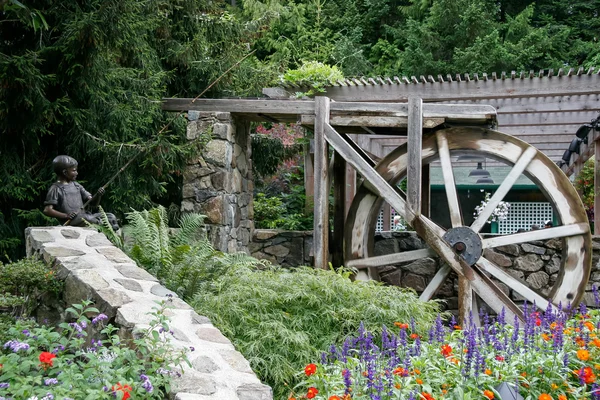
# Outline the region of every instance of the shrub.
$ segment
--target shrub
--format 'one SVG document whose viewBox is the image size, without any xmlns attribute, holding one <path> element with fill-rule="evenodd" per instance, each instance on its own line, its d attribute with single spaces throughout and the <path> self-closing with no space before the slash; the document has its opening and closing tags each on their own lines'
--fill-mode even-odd
<svg viewBox="0 0 600 400">
<path fill-rule="evenodd" d="M 163 302 L 152 315 L 156 318 L 144 332 L 137 332 L 135 340 L 122 340 L 117 333 L 118 329 L 111 325 L 103 326 L 106 316 L 100 313 L 90 320 L 88 316 L 99 311 L 85 302 L 66 309 L 75 318 L 74 322 L 61 324 L 59 332 L 52 327 L 40 326 L 29 320 L 18 320 L 7 330 L 11 340 L 4 342 L 0 352 L 0 398 L 31 399 L 125 399 L 129 398 L 164 399 L 169 391 L 171 376 L 178 374 L 177 370 L 186 359 L 185 350 L 175 351 L 169 343 L 169 331 L 165 311 L 168 303 Z M 88 341 L 87 334 L 90 329 L 99 331 L 106 339 Z"/>
<path fill-rule="evenodd" d="M 57 279 L 54 271 L 43 262 L 33 258 L 26 258 L 13 263 L 4 264 L 0 263 L 0 309 L 11 310 L 11 313 L 16 316 L 29 315 L 34 308 L 38 305 L 43 295 L 47 293 L 56 295 L 62 291 L 63 282 Z"/>
<path fill-rule="evenodd" d="M 335 66 L 332 67 L 317 61 L 307 61 L 309 62 L 304 62 L 300 68 L 293 70 L 288 70 L 284 75 L 280 77 L 280 81 L 282 84 L 289 83 L 309 88 L 308 92 L 302 93 L 296 93 L 296 97 L 311 96 L 325 91 L 325 87 L 338 81 L 344 79 L 343 73 Z"/>
</svg>

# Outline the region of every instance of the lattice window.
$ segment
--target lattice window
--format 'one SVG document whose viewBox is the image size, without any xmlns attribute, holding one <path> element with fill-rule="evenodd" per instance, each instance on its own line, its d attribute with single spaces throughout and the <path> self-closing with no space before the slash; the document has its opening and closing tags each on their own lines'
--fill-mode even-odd
<svg viewBox="0 0 600 400">
<path fill-rule="evenodd" d="M 383 230 L 383 220 L 384 222 L 383 213 L 383 209 L 381 209 L 379 214 L 378 215 L 375 230 L 375 232 L 382 232 Z"/>
<path fill-rule="evenodd" d="M 520 229 L 531 230 L 532 225 L 536 225 L 543 229 L 545 221 L 549 220 L 553 220 L 553 211 L 550 202 L 511 202 L 508 218 L 503 221 L 499 221 L 499 234 L 509 234 L 514 233 Z"/>
</svg>

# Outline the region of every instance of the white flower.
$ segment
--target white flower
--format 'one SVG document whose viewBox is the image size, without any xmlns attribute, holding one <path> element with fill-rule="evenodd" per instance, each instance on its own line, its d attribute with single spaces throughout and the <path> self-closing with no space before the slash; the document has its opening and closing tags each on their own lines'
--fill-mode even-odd
<svg viewBox="0 0 600 400">
<path fill-rule="evenodd" d="M 510 203 L 504 201 L 500 201 L 486 222 L 488 223 L 506 220 L 508 218 Z M 488 204 L 490 200 L 491 194 L 487 192 L 485 194 L 484 200 L 482 201 L 480 206 L 476 206 L 475 209 L 474 216 L 479 216 L 483 211 Z"/>
</svg>

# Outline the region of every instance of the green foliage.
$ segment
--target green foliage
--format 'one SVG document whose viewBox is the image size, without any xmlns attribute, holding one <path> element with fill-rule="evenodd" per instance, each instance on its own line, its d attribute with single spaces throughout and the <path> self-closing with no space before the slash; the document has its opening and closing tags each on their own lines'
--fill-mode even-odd
<svg viewBox="0 0 600 400">
<path fill-rule="evenodd" d="M 261 134 L 252 134 L 251 139 L 252 153 L 261 156 L 253 157 L 253 164 L 252 162 L 253 171 L 260 176 L 268 176 L 274 174 L 281 163 L 286 157 L 286 149 L 280 139 Z"/>
<path fill-rule="evenodd" d="M 57 295 L 61 292 L 64 283 L 56 278 L 55 271 L 48 267 L 43 261 L 33 258 L 26 258 L 12 263 L 4 264 L 0 263 L 0 307 L 6 307 L 12 310 L 12 314 L 16 316 L 29 315 L 31 311 L 38 306 L 44 294 Z"/>
<path fill-rule="evenodd" d="M 410 321 L 412 317 L 424 327 L 434 320 L 439 305 L 433 302 L 419 302 L 414 292 L 373 282 L 354 282 L 349 279 L 349 273 L 326 271 L 303 267 L 292 271 L 276 268 L 258 270 L 231 263 L 227 269 L 216 274 L 211 282 L 206 282 L 191 303 L 198 312 L 209 317 L 249 360 L 253 369 L 261 379 L 274 388 L 274 398 L 284 399 L 298 382 L 296 371 L 328 349 L 332 343 L 339 344 L 363 322 L 368 329 L 380 332 L 382 324 L 392 326 L 395 321 Z"/>
<path fill-rule="evenodd" d="M 197 214 L 184 214 L 180 219 L 176 233 L 172 233 L 168 225 L 168 219 L 166 209 L 160 205 L 150 210 L 134 211 L 127 214 L 127 219 L 129 223 L 129 229 L 128 234 L 131 238 L 131 244 L 127 245 L 125 249 L 133 259 L 161 280 L 172 275 L 173 266 L 181 261 L 185 253 L 189 252 L 191 244 L 195 243 L 199 237 L 199 232 L 203 226 L 203 215 Z"/>
<path fill-rule="evenodd" d="M 594 156 L 586 161 L 582 169 L 577 176 L 574 183 L 576 189 L 581 195 L 582 201 L 588 215 L 591 224 L 593 224 L 595 211 L 594 207 L 595 197 L 594 187 L 595 171 L 595 163 Z"/>
<path fill-rule="evenodd" d="M 18 320 L 10 325 L 5 334 L 11 340 L 0 351 L 0 397 L 26 399 L 49 398 L 49 393 L 55 398 L 96 399 L 124 398 L 127 392 L 131 398 L 164 399 L 169 392 L 171 378 L 184 363 L 188 363 L 185 350 L 175 350 L 170 342 L 168 319 L 165 315 L 168 304 L 164 302 L 151 313 L 152 321 L 146 330 L 138 332 L 135 339 L 125 340 L 118 335 L 118 328 L 111 325 L 102 326 L 106 316 L 102 314 L 88 302 L 74 305 L 66 310 L 75 322 L 60 324 L 60 330 L 45 326 L 41 326 L 28 320 Z M 104 345 L 92 339 L 91 346 L 86 341 L 90 329 L 102 337 Z M 166 329 L 164 333 L 159 333 L 159 328 Z"/>
<path fill-rule="evenodd" d="M 257 228 L 262 229 L 306 230 L 312 229 L 313 219 L 312 215 L 307 215 L 302 211 L 304 207 L 304 194 L 298 195 L 300 191 L 304 192 L 304 187 L 302 186 L 291 194 L 282 194 L 281 197 L 268 197 L 263 193 L 259 193 L 255 196 L 254 203 L 254 219 Z M 288 204 L 283 204 L 286 199 Z"/>
<path fill-rule="evenodd" d="M 332 67 L 317 61 L 308 61 L 310 62 L 305 62 L 297 69 L 289 69 L 280 79 L 282 84 L 289 83 L 304 87 L 311 88 L 305 93 L 297 93 L 296 97 L 312 96 L 317 93 L 324 92 L 324 88 L 344 78 L 342 72 L 335 66 Z"/>
</svg>

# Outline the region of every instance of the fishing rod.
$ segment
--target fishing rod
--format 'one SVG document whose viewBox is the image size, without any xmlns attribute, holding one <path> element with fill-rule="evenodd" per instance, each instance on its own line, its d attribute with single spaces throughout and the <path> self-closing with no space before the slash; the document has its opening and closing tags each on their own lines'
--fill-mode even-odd
<svg viewBox="0 0 600 400">
<path fill-rule="evenodd" d="M 83 204 L 79 211 L 80 212 L 84 210 L 89 204 L 115 180 L 117 176 L 121 173 L 145 150 L 143 149 L 136 154 L 115 174 L 89 199 Z M 223 73 L 208 86 L 198 95 L 189 102 L 192 104 L 223 78 L 225 76 L 247 58 L 256 52 L 256 49 L 244 56 Z M 183 114 L 183 111 L 179 111 L 168 123 L 164 125 L 156 135 L 157 136 L 164 132 L 171 124 Z M 65 226 L 70 224 L 70 219 L 64 223 Z"/>
</svg>

